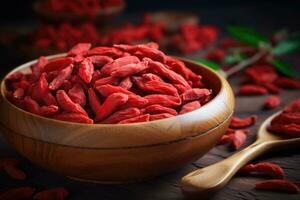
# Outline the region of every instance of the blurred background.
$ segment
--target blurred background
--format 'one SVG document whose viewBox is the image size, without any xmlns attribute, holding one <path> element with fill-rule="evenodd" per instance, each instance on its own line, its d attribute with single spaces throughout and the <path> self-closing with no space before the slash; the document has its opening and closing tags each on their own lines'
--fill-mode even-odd
<svg viewBox="0 0 300 200">
<path fill-rule="evenodd" d="M 299 9 L 300 1 L 294 0 L 263 1 L 257 0 L 246 1 L 234 0 L 163 0 L 140 1 L 136 0 L 104 0 L 98 5 L 94 5 L 95 1 L 87 1 L 90 5 L 86 7 L 73 5 L 63 6 L 58 2 L 77 2 L 71 0 L 67 1 L 53 0 L 46 1 L 20 0 L 2 1 L 0 9 L 0 31 L 1 75 L 20 64 L 42 55 L 64 52 L 79 41 L 91 42 L 95 45 L 110 45 L 114 43 L 139 43 L 143 41 L 157 41 L 163 49 L 173 54 L 189 57 L 203 57 L 203 52 L 213 43 L 227 36 L 226 27 L 233 24 L 250 27 L 267 36 L 279 30 L 286 29 L 292 32 L 300 30 L 300 14 Z M 188 35 L 196 28 L 190 27 L 180 31 L 180 26 L 187 23 L 196 24 L 200 27 L 205 26 L 214 27 L 210 36 L 216 33 L 218 38 L 212 38 L 205 44 L 198 41 L 197 45 L 184 43 L 179 47 L 174 44 L 179 44 L 181 39 L 179 35 Z M 166 14 L 160 11 L 175 11 L 177 16 Z M 184 31 L 188 33 L 179 33 Z"/>
</svg>

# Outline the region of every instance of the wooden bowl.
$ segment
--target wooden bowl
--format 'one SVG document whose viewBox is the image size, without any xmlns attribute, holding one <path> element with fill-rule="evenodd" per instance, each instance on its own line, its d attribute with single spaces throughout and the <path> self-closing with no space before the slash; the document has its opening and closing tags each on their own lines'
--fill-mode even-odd
<svg viewBox="0 0 300 200">
<path fill-rule="evenodd" d="M 92 125 L 59 121 L 39 116 L 25 111 L 11 104 L 5 97 L 5 85 L 3 80 L 1 84 L 0 115 L 1 128 L 8 142 L 13 147 L 21 154 L 33 162 L 63 175 L 81 180 L 95 181 L 105 183 L 116 183 L 143 180 L 183 166 L 198 159 L 213 148 L 228 126 L 234 109 L 234 98 L 231 88 L 225 79 L 210 69 L 206 67 L 187 60 L 183 60 L 187 66 L 195 72 L 202 75 L 207 86 L 212 89 L 215 95 L 213 99 L 201 108 L 191 112 L 173 117 L 156 121 L 128 124 L 96 124 Z M 36 60 L 20 66 L 7 75 L 19 70 L 26 71 Z"/>
</svg>

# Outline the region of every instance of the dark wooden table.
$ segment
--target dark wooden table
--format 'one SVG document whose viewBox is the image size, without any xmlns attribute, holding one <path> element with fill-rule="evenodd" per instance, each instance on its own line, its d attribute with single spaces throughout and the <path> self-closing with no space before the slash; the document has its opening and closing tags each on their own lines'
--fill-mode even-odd
<svg viewBox="0 0 300 200">
<path fill-rule="evenodd" d="M 69 189 L 71 193 L 70 200 L 103 200 L 126 199 L 137 200 L 141 199 L 145 200 L 164 199 L 179 200 L 184 198 L 181 193 L 179 184 L 182 176 L 196 169 L 207 166 L 223 159 L 234 153 L 226 146 L 218 146 L 213 149 L 198 161 L 171 173 L 160 176 L 154 179 L 143 182 L 123 185 L 102 185 L 90 183 L 77 182 L 46 170 L 32 163 L 20 156 L 10 147 L 9 147 L 0 134 L 0 158 L 11 156 L 16 157 L 21 160 L 20 168 L 24 169 L 28 176 L 27 181 L 17 181 L 10 179 L 5 173 L 0 173 L 0 192 L 13 187 L 24 186 L 33 186 L 40 190 L 53 187 L 63 186 Z M 243 24 L 252 25 L 261 31 L 269 33 L 280 28 L 285 27 L 295 30 L 299 30 L 299 3 L 295 6 L 288 7 L 275 2 L 270 7 L 270 1 L 266 2 L 260 2 L 258 5 L 249 3 L 241 4 L 231 4 L 210 8 L 198 6 L 204 23 L 213 24 L 223 28 L 225 24 L 233 22 Z M 271 200 L 277 199 L 292 200 L 300 200 L 300 194 L 287 194 L 275 192 L 263 191 L 258 191 L 254 189 L 255 182 L 264 177 L 244 176 L 236 175 L 227 186 L 210 198 L 216 200 L 246 199 Z M 236 105 L 235 114 L 241 117 L 254 114 L 258 115 L 258 121 L 255 126 L 251 127 L 251 132 L 244 147 L 254 141 L 257 130 L 262 121 L 272 114 L 280 109 L 290 101 L 300 97 L 300 92 L 299 91 L 283 91 L 280 95 L 282 99 L 282 103 L 281 107 L 271 111 L 263 111 L 261 107 L 264 101 L 267 96 L 251 97 L 236 97 Z M 299 148 L 277 151 L 273 151 L 257 159 L 253 162 L 264 161 L 270 161 L 279 164 L 283 167 L 286 172 L 288 179 L 300 185 L 300 152 Z M 15 55 L 13 51 L 9 51 L 5 50 L 1 50 L 2 59 L 1 60 L 0 76 L 6 71 L 14 66 Z M 239 83 L 239 77 L 237 76 L 229 80 L 235 91 Z M 294 65 L 299 65 L 299 56 L 288 58 Z M 19 64 L 24 61 L 18 61 Z"/>
<path fill-rule="evenodd" d="M 109 200 L 118 199 L 127 199 L 136 200 L 141 199 L 145 200 L 162 199 L 184 199 L 181 193 L 179 184 L 182 176 L 194 170 L 211 164 L 221 160 L 233 153 L 228 146 L 217 146 L 207 154 L 196 162 L 176 171 L 158 177 L 144 182 L 120 185 L 102 185 L 90 183 L 77 182 L 46 170 L 38 166 L 19 156 L 12 148 L 7 145 L 2 136 L 0 137 L 0 158 L 8 156 L 14 156 L 21 160 L 20 168 L 24 169 L 28 176 L 27 181 L 17 181 L 10 179 L 5 173 L 0 173 L 0 191 L 19 186 L 33 186 L 40 190 L 53 187 L 62 186 L 68 188 L 71 192 L 70 200 L 89 199 L 87 200 L 105 199 Z M 288 200 L 289 199 L 300 200 L 300 194 L 288 194 L 265 191 L 258 191 L 254 189 L 255 181 L 265 178 L 261 177 L 247 176 L 242 176 L 236 175 L 225 188 L 215 194 L 210 198 L 214 200 L 233 199 L 245 199 L 249 200 L 254 199 L 264 200 L 282 199 Z M 236 97 L 236 105 L 235 114 L 242 117 L 254 114 L 258 115 L 258 121 L 255 126 L 251 127 L 251 132 L 244 147 L 254 141 L 258 127 L 264 119 L 281 108 L 290 101 L 300 97 L 299 91 L 283 91 L 281 95 L 283 103 L 281 107 L 275 110 L 269 111 L 263 111 L 261 108 L 266 96 L 250 97 Z M 299 148 L 277 151 L 273 151 L 259 158 L 254 161 L 270 161 L 281 165 L 286 172 L 287 179 L 291 180 L 300 185 L 300 153 Z M 239 82 L 238 76 L 229 81 L 235 90 Z"/>
</svg>

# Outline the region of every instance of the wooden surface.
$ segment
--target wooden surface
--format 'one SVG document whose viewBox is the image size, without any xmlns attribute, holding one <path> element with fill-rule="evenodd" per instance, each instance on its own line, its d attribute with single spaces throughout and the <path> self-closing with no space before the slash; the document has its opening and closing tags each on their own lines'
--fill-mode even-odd
<svg viewBox="0 0 300 200">
<path fill-rule="evenodd" d="M 216 162 L 226 157 L 232 153 L 226 146 L 217 146 L 201 159 L 194 163 L 172 173 L 167 174 L 145 182 L 132 184 L 108 186 L 88 183 L 83 183 L 70 180 L 33 164 L 17 154 L 13 149 L 8 146 L 0 134 L 0 157 L 15 156 L 21 161 L 20 167 L 27 172 L 28 178 L 25 182 L 12 180 L 4 174 L 0 172 L 0 191 L 13 187 L 26 185 L 35 186 L 39 190 L 45 189 L 50 187 L 63 186 L 67 187 L 71 192 L 70 200 L 80 200 L 84 199 L 93 200 L 112 200 L 116 199 L 147 200 L 159 199 L 176 200 L 183 200 L 179 186 L 179 182 L 181 177 L 194 170 Z M 213 24 L 223 28 L 229 23 L 234 23 L 254 27 L 268 35 L 277 30 L 285 27 L 291 30 L 299 30 L 300 22 L 299 1 L 292 0 L 286 1 L 235 1 L 196 1 L 190 2 L 183 4 L 180 0 L 179 10 L 183 7 L 188 9 L 193 8 L 201 15 L 201 23 L 208 24 Z M 237 176 L 223 189 L 210 199 L 215 200 L 274 200 L 278 199 L 289 200 L 300 200 L 300 195 L 261 191 L 257 191 L 253 189 L 254 183 L 263 177 Z M 270 153 L 259 158 L 254 161 L 271 161 L 281 165 L 287 173 L 288 178 L 300 185 L 300 150 L 297 148 L 292 150 L 276 151 Z M 240 116 L 247 116 L 253 114 L 259 114 L 258 122 L 255 127 L 251 127 L 251 133 L 244 147 L 254 141 L 255 136 L 255 132 L 262 121 L 276 111 L 262 111 L 261 106 L 266 96 L 259 97 L 238 97 L 236 103 L 236 114 Z M 1 75 L 16 66 L 27 61 L 24 57 L 16 59 L 16 53 L 14 48 L 11 47 L 0 50 L 2 56 L 0 69 Z M 159 1 L 140 1 L 140 5 L 144 5 L 144 8 L 151 6 L 153 10 L 157 10 L 159 5 L 164 9 L 174 5 L 174 1 L 166 1 L 166 5 Z M 285 92 L 281 94 L 284 104 L 295 98 L 300 98 L 299 90 L 294 92 Z M 17 16 L 23 17 L 24 13 L 18 11 L 13 14 L 6 6 L 2 6 L 4 13 L 3 20 Z M 299 55 L 288 59 L 295 66 L 300 66 Z M 131 4 L 128 9 L 135 12 L 144 10 L 139 7 Z M 15 6 L 15 2 L 11 1 L 10 4 L 13 9 L 25 10 L 22 6 Z M 20 29 L 25 25 L 29 26 L 22 20 L 14 24 Z M 231 82 L 235 87 L 237 84 L 238 80 L 235 77 Z M 29 5 L 26 1 L 21 1 L 17 3 Z M 136 20 L 136 15 L 134 14 L 131 18 Z M 122 17 L 123 20 L 126 16 Z"/>
<path fill-rule="evenodd" d="M 3 173 L 0 174 L 0 191 L 17 186 L 31 185 L 41 189 L 58 186 L 66 186 L 71 192 L 70 200 L 88 199 L 92 200 L 101 198 L 106 200 L 121 199 L 126 199 L 136 200 L 141 199 L 145 200 L 160 199 L 165 199 L 180 200 L 184 199 L 181 193 L 179 185 L 181 177 L 195 169 L 209 165 L 223 159 L 232 153 L 228 147 L 224 146 L 217 146 L 202 158 L 192 164 L 175 171 L 144 182 L 120 185 L 102 185 L 90 183 L 86 183 L 74 181 L 44 169 L 28 161 L 21 157 L 11 148 L 5 142 L 1 137 L 0 146 L 0 157 L 16 156 L 22 161 L 20 167 L 27 172 L 28 176 L 26 182 L 12 180 Z M 275 199 L 294 200 L 299 200 L 300 194 L 288 194 L 265 191 L 257 191 L 253 188 L 256 181 L 263 179 L 263 177 L 243 176 L 238 175 L 233 178 L 226 187 L 210 198 L 214 200 L 233 199 L 246 199 L 271 200 Z M 300 153 L 299 148 L 295 148 L 287 150 L 273 151 L 259 158 L 254 161 L 271 161 L 281 165 L 287 173 L 287 178 L 300 185 Z M 251 128 L 251 133 L 244 147 L 254 141 L 257 128 L 262 121 L 270 115 L 280 109 L 269 111 L 261 111 L 261 105 L 267 96 L 260 96 L 258 97 L 237 97 L 236 102 L 236 114 L 241 117 L 253 114 L 258 114 L 258 121 L 256 125 Z M 281 93 L 283 105 L 292 100 L 300 97 L 299 91 L 285 91 Z M 239 81 L 236 77 L 230 81 L 235 88 Z"/>
</svg>

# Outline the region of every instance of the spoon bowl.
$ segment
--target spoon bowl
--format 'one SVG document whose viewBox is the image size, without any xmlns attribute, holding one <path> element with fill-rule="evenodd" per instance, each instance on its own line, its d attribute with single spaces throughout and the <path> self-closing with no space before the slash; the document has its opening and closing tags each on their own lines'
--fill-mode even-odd
<svg viewBox="0 0 300 200">
<path fill-rule="evenodd" d="M 280 113 L 279 111 L 266 119 L 262 124 L 259 129 L 256 141 L 252 144 L 246 148 L 221 161 L 207 167 L 199 169 L 188 174 L 182 178 L 181 183 L 181 188 L 184 195 L 191 197 L 199 197 L 200 195 L 207 194 L 222 188 L 226 185 L 229 181 L 238 171 L 242 167 L 246 164 L 251 160 L 264 153 L 272 149 L 289 145 L 288 147 L 295 145 L 300 144 L 300 138 L 286 138 L 279 135 L 271 133 L 267 129 L 272 119 Z"/>
</svg>

